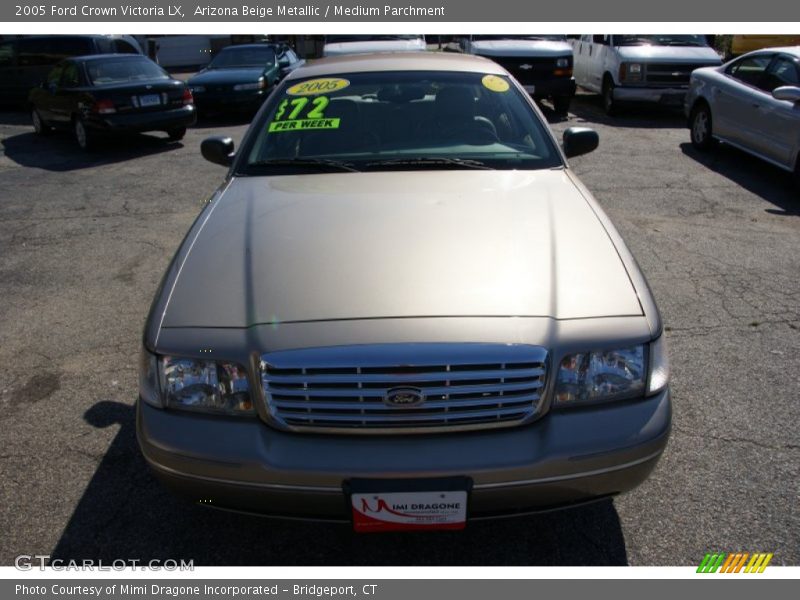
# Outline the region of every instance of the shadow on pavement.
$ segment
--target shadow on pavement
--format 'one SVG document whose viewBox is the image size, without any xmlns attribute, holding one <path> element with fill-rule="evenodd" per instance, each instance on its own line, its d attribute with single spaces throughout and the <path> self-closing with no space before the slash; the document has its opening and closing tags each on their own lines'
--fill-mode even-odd
<svg viewBox="0 0 800 600">
<path fill-rule="evenodd" d="M 728 145 L 719 144 L 709 152 L 701 152 L 695 149 L 690 142 L 679 145 L 684 154 L 708 168 L 722 175 L 738 185 L 776 206 L 778 209 L 765 209 L 769 214 L 800 216 L 800 192 L 795 187 L 792 175 L 772 165 Z"/>
<path fill-rule="evenodd" d="M 119 424 L 120 430 L 96 470 L 51 556 L 55 559 L 100 559 L 108 563 L 116 559 L 183 559 L 199 565 L 626 565 L 627 555 L 618 515 L 611 501 L 538 516 L 471 523 L 465 532 L 356 535 L 345 525 L 270 519 L 219 511 L 182 502 L 166 492 L 150 474 L 136 444 L 134 407 L 104 400 L 86 411 L 85 420 L 98 429 Z"/>
<path fill-rule="evenodd" d="M 674 128 L 686 127 L 686 119 L 682 112 L 682 107 L 671 107 L 658 105 L 640 104 L 630 104 L 621 106 L 614 116 L 607 115 L 602 106 L 601 96 L 582 93 L 575 96 L 569 110 L 578 120 L 621 128 L 651 129 Z"/>
<path fill-rule="evenodd" d="M 207 129 L 220 128 L 245 125 L 249 125 L 255 116 L 256 112 L 240 112 L 222 113 L 219 112 L 215 113 L 203 113 L 199 114 L 196 124 L 191 128 L 196 129 Z"/>
<path fill-rule="evenodd" d="M 156 137 L 152 135 L 134 135 L 115 136 L 114 139 L 100 140 L 97 149 L 87 153 L 80 149 L 69 132 L 54 132 L 47 136 L 39 136 L 32 131 L 8 137 L 2 140 L 2 153 L 8 158 L 22 166 L 60 172 L 76 170 L 130 160 L 145 156 L 171 151 L 184 146 L 179 142 L 168 142 L 165 137 Z"/>
</svg>

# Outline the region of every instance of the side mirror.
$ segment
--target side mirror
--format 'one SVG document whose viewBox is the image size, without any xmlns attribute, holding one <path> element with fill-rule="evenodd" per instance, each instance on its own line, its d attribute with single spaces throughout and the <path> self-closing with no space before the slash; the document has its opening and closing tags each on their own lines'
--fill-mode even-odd
<svg viewBox="0 0 800 600">
<path fill-rule="evenodd" d="M 563 133 L 563 149 L 566 156 L 571 157 L 582 155 L 590 152 L 596 149 L 599 144 L 599 136 L 593 129 L 581 127 L 570 127 Z"/>
<path fill-rule="evenodd" d="M 775 99 L 796 103 L 800 101 L 800 87 L 792 86 L 782 86 L 774 89 L 772 94 Z"/>
<path fill-rule="evenodd" d="M 204 158 L 210 162 L 224 166 L 231 166 L 234 156 L 234 142 L 230 137 L 224 136 L 213 136 L 205 139 L 201 143 L 201 153 Z"/>
</svg>

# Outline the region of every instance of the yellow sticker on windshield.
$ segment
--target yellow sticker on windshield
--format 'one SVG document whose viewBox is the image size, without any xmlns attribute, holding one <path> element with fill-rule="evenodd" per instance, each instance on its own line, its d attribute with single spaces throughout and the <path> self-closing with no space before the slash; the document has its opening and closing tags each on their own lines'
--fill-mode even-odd
<svg viewBox="0 0 800 600">
<path fill-rule="evenodd" d="M 286 94 L 292 96 L 302 96 L 322 94 L 334 92 L 348 87 L 350 84 L 349 80 L 339 78 L 318 78 L 301 82 L 290 87 L 286 90 Z"/>
<path fill-rule="evenodd" d="M 509 90 L 509 83 L 504 79 L 498 76 L 494 75 L 486 75 L 481 80 L 483 85 L 488 89 L 495 92 L 505 92 Z"/>
</svg>

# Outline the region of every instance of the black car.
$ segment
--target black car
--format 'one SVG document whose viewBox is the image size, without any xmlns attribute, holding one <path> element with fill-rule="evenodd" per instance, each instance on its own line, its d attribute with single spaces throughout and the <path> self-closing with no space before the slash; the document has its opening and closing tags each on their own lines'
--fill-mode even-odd
<svg viewBox="0 0 800 600">
<path fill-rule="evenodd" d="M 26 36 L 0 41 L 0 103 L 23 107 L 28 99 L 30 90 L 40 84 L 55 65 L 61 61 L 72 57 L 96 54 L 122 53 L 141 54 L 141 48 L 135 39 L 130 36 L 114 35 L 48 35 L 44 36 Z"/>
<path fill-rule="evenodd" d="M 151 60 L 141 55 L 111 54 L 79 57 L 63 61 L 54 67 L 43 84 L 31 91 L 29 98 L 36 133 L 45 134 L 54 128 L 71 129 L 81 149 L 90 149 L 99 135 L 114 132 L 165 131 L 171 140 L 182 139 L 187 127 L 195 122 L 196 118 L 192 95 L 186 84 L 173 78 Z"/>
<path fill-rule="evenodd" d="M 214 58 L 207 67 L 188 80 L 188 84 L 195 98 L 198 110 L 228 112 L 234 111 L 253 112 L 259 108 L 277 82 L 290 72 L 305 62 L 297 57 L 294 51 L 285 44 L 267 43 L 234 45 L 222 49 Z"/>
</svg>

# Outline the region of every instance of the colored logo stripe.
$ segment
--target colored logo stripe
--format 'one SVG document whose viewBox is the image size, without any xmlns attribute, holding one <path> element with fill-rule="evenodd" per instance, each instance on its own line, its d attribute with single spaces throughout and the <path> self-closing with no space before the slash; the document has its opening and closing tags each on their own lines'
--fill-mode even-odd
<svg viewBox="0 0 800 600">
<path fill-rule="evenodd" d="M 756 553 L 752 554 L 744 552 L 730 554 L 722 553 L 706 553 L 696 572 L 701 573 L 714 573 L 718 571 L 721 573 L 740 573 L 744 567 L 744 573 L 763 573 L 767 566 L 773 558 L 773 553 Z"/>
</svg>

